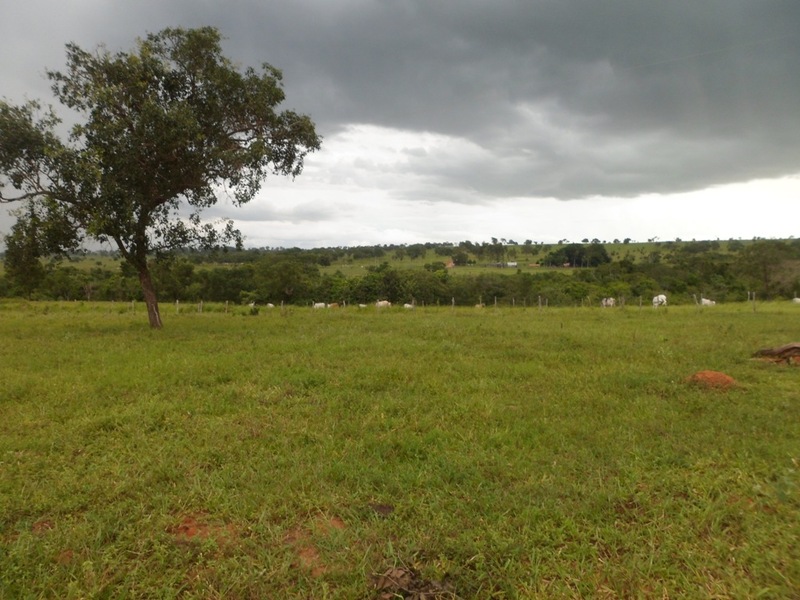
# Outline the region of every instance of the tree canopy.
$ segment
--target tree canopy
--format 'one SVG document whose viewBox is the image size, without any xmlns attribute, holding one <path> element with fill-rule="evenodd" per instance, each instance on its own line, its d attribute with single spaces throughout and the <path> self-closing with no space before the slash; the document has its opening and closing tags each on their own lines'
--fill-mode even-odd
<svg viewBox="0 0 800 600">
<path fill-rule="evenodd" d="M 289 110 L 279 111 L 275 108 L 284 101 L 281 71 L 268 64 L 241 70 L 222 54 L 220 33 L 213 27 L 194 29 L 170 28 L 137 41 L 135 51 L 113 53 L 102 47 L 91 53 L 68 43 L 66 71 L 47 71 L 56 99 L 80 117 L 64 141 L 58 133 L 60 121 L 53 110 L 33 101 L 17 107 L 0 100 L 0 202 L 26 202 L 16 233 L 47 231 L 49 235 L 32 245 L 50 253 L 67 253 L 76 249 L 86 238 L 112 243 L 138 274 L 152 327 L 161 327 L 156 292 L 151 281 L 149 261 L 166 251 L 189 246 L 207 247 L 242 240 L 231 221 L 212 223 L 202 220 L 202 210 L 215 204 L 223 188 L 237 206 L 252 200 L 269 174 L 295 177 L 301 173 L 305 156 L 320 147 L 321 141 L 310 118 Z"/>
</svg>

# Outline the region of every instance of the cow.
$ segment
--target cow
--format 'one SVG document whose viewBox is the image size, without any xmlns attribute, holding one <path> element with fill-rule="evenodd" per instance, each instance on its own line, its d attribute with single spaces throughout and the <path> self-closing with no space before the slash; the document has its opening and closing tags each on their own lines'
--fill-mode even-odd
<svg viewBox="0 0 800 600">
<path fill-rule="evenodd" d="M 391 307 L 391 302 L 390 302 L 386 300 L 379 300 L 375 304 L 377 308 L 380 308 Z"/>
<path fill-rule="evenodd" d="M 272 303 L 267 303 L 266 306 L 268 308 L 275 308 L 275 305 Z"/>
<path fill-rule="evenodd" d="M 660 294 L 653 297 L 652 303 L 654 308 L 661 306 L 667 306 L 667 298 L 665 294 Z"/>
<path fill-rule="evenodd" d="M 331 303 L 327 305 L 327 308 L 339 308 L 340 305 L 337 303 Z"/>
<path fill-rule="evenodd" d="M 702 306 L 713 306 L 717 303 L 713 300 L 701 297 L 700 301 Z"/>
<path fill-rule="evenodd" d="M 415 308 L 414 304 L 405 303 L 403 307 L 405 308 L 403 309 L 413 309 Z"/>
<path fill-rule="evenodd" d="M 315 302 L 312 304 L 312 308 L 315 309 L 323 309 L 327 307 L 326 303 L 322 302 Z"/>
<path fill-rule="evenodd" d="M 800 304 L 800 298 L 796 297 L 792 299 L 792 302 L 796 304 Z"/>
<path fill-rule="evenodd" d="M 601 301 L 601 306 L 605 308 L 606 307 L 614 307 L 615 305 L 615 300 L 612 296 L 607 298 L 603 298 Z"/>
</svg>

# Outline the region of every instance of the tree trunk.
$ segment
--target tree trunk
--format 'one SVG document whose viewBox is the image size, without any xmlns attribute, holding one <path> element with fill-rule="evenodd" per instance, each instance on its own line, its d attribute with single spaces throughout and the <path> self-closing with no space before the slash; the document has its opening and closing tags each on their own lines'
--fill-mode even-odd
<svg viewBox="0 0 800 600">
<path fill-rule="evenodd" d="M 145 266 L 139 270 L 139 278 L 143 293 L 147 309 L 150 326 L 155 329 L 161 329 L 163 325 L 160 316 L 157 297 L 148 268 Z"/>
</svg>

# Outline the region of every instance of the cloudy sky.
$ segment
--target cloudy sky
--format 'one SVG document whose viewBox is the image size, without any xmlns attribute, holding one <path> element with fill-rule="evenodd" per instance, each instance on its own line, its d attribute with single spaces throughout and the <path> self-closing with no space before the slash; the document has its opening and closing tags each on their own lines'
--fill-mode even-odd
<svg viewBox="0 0 800 600">
<path fill-rule="evenodd" d="M 223 33 L 225 54 L 244 67 L 268 62 L 284 71 L 286 107 L 311 115 L 324 139 L 322 150 L 308 157 L 304 173 L 297 180 L 268 179 L 259 198 L 241 209 L 223 199 L 210 216 L 233 217 L 252 247 L 312 247 L 503 239 L 551 242 L 561 239 L 714 239 L 798 236 L 800 223 L 800 4 L 797 0 L 455 0 L 153 0 L 28 0 L 5 3 L 0 12 L 0 96 L 15 104 L 31 98 L 54 102 L 44 70 L 63 68 L 68 41 L 91 50 L 101 43 L 113 50 L 133 49 L 136 38 L 169 26 L 215 26 Z M 0 217 L 0 234 L 9 232 L 11 220 Z"/>
</svg>

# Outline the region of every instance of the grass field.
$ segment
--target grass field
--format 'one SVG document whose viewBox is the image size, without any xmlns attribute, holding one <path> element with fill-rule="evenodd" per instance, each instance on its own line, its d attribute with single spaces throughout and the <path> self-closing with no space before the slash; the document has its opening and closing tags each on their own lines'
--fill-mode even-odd
<svg viewBox="0 0 800 600">
<path fill-rule="evenodd" d="M 149 331 L 143 307 L 117 304 L 3 302 L 0 311 L 0 598 L 399 598 L 427 592 L 433 598 L 793 598 L 800 586 L 800 367 L 751 360 L 754 350 L 800 340 L 800 307 L 775 304 L 669 308 L 475 309 L 428 308 L 411 311 L 278 309 L 249 316 L 244 309 L 164 312 L 165 329 Z M 705 389 L 685 382 L 692 373 L 708 369 L 726 372 L 739 383 L 730 390 Z"/>
</svg>

